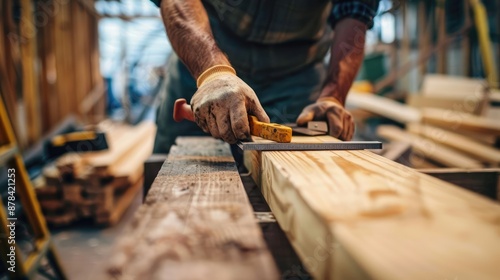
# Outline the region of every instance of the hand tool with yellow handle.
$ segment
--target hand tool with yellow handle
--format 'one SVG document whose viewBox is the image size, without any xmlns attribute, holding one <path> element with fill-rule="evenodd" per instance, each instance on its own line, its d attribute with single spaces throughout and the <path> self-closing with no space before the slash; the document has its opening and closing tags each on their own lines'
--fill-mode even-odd
<svg viewBox="0 0 500 280">
<path fill-rule="evenodd" d="M 262 138 L 275 141 L 281 143 L 287 143 L 291 142 L 292 136 L 292 129 L 286 126 L 274 123 L 267 123 L 261 122 L 254 116 L 249 115 L 249 121 L 250 131 L 251 135 L 262 137 Z M 191 106 L 187 102 L 185 99 L 177 99 L 174 105 L 174 112 L 173 117 L 176 122 L 179 122 L 185 119 L 190 121 L 194 121 L 194 117 Z"/>
<path fill-rule="evenodd" d="M 49 159 L 56 158 L 66 153 L 71 152 L 76 152 L 78 153 L 83 152 L 98 151 L 105 150 L 109 148 L 106 140 L 106 136 L 104 132 L 90 131 L 77 131 L 68 133 L 57 135 L 53 137 L 48 141 L 44 145 L 45 156 Z"/>
</svg>

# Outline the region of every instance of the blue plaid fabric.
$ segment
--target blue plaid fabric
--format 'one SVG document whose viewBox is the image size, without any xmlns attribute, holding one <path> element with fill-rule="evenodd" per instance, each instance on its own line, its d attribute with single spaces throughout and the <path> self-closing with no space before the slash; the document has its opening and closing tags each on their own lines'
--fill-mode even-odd
<svg viewBox="0 0 500 280">
<path fill-rule="evenodd" d="M 329 19 L 333 27 L 336 22 L 346 17 L 349 17 L 357 19 L 365 23 L 370 29 L 373 25 L 373 19 L 376 14 L 379 4 L 379 0 L 361 0 L 357 1 L 332 1 L 333 5 L 331 13 L 331 17 Z M 160 6 L 162 0 L 151 0 L 155 5 Z M 293 3 L 293 1 L 290 2 Z"/>
<path fill-rule="evenodd" d="M 260 0 L 201 0 L 204 6 L 209 18 L 213 34 L 217 44 L 228 57 L 240 77 L 247 77 L 256 81 L 269 82 L 299 71 L 307 66 L 323 60 L 330 48 L 333 36 L 333 27 L 342 19 L 348 17 L 357 19 L 365 23 L 370 28 L 373 24 L 373 19 L 378 8 L 379 0 Z M 162 0 L 153 0 L 158 6 Z"/>
<path fill-rule="evenodd" d="M 373 27 L 373 19 L 375 16 L 378 8 L 379 0 L 373 1 L 334 1 L 334 5 L 333 5 L 330 19 L 330 23 L 334 26 L 336 22 L 344 18 L 348 17 L 357 19 L 365 23 L 369 28 Z"/>
</svg>

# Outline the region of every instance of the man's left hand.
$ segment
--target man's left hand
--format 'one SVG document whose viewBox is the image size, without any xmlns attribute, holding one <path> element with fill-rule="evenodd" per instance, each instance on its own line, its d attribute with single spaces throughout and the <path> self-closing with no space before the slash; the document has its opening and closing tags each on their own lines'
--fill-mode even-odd
<svg viewBox="0 0 500 280">
<path fill-rule="evenodd" d="M 355 125 L 352 116 L 336 98 L 332 97 L 323 97 L 318 99 L 315 103 L 305 107 L 297 119 L 297 125 L 304 126 L 310 121 L 327 121 L 329 126 L 329 133 L 330 135 L 339 139 L 347 141 L 352 139 Z"/>
</svg>

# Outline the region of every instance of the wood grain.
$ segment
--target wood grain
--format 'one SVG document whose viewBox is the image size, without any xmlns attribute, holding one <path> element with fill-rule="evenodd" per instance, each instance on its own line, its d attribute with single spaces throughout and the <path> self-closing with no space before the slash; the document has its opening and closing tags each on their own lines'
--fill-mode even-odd
<svg viewBox="0 0 500 280">
<path fill-rule="evenodd" d="M 233 159 L 227 145 L 211 138 L 181 138 L 171 150 L 167 160 L 154 182 L 143 206 L 139 209 L 126 233 L 118 242 L 115 254 L 108 271 L 111 276 L 118 279 L 163 279 L 167 276 L 172 279 L 277 279 L 278 275 L 273 261 L 265 245 L 259 228 L 256 223 Z"/>
<path fill-rule="evenodd" d="M 500 274 L 498 263 L 500 256 L 500 206 L 485 198 L 398 164 L 368 151 L 310 151 L 306 152 L 262 152 L 257 156 L 245 159 L 245 163 L 260 184 L 263 194 L 275 216 L 310 273 L 318 279 L 497 279 Z"/>
</svg>

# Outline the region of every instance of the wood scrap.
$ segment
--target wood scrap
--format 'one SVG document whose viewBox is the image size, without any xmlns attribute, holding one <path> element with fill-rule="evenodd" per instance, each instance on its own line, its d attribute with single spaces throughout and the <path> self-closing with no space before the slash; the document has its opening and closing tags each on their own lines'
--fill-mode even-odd
<svg viewBox="0 0 500 280">
<path fill-rule="evenodd" d="M 435 279 L 440 278 L 497 279 L 500 271 L 497 261 L 500 257 L 500 205 L 471 192 L 398 164 L 368 151 L 252 152 L 245 153 L 245 164 L 260 187 L 265 198 L 281 227 L 285 232 L 309 272 L 317 279 Z"/>
<path fill-rule="evenodd" d="M 450 167 L 471 168 L 480 168 L 484 166 L 479 161 L 464 154 L 436 143 L 429 139 L 422 138 L 418 136 L 410 134 L 395 126 L 385 125 L 377 127 L 377 134 L 381 137 L 391 140 L 411 143 L 412 146 L 417 152 L 426 157 Z"/>
</svg>

